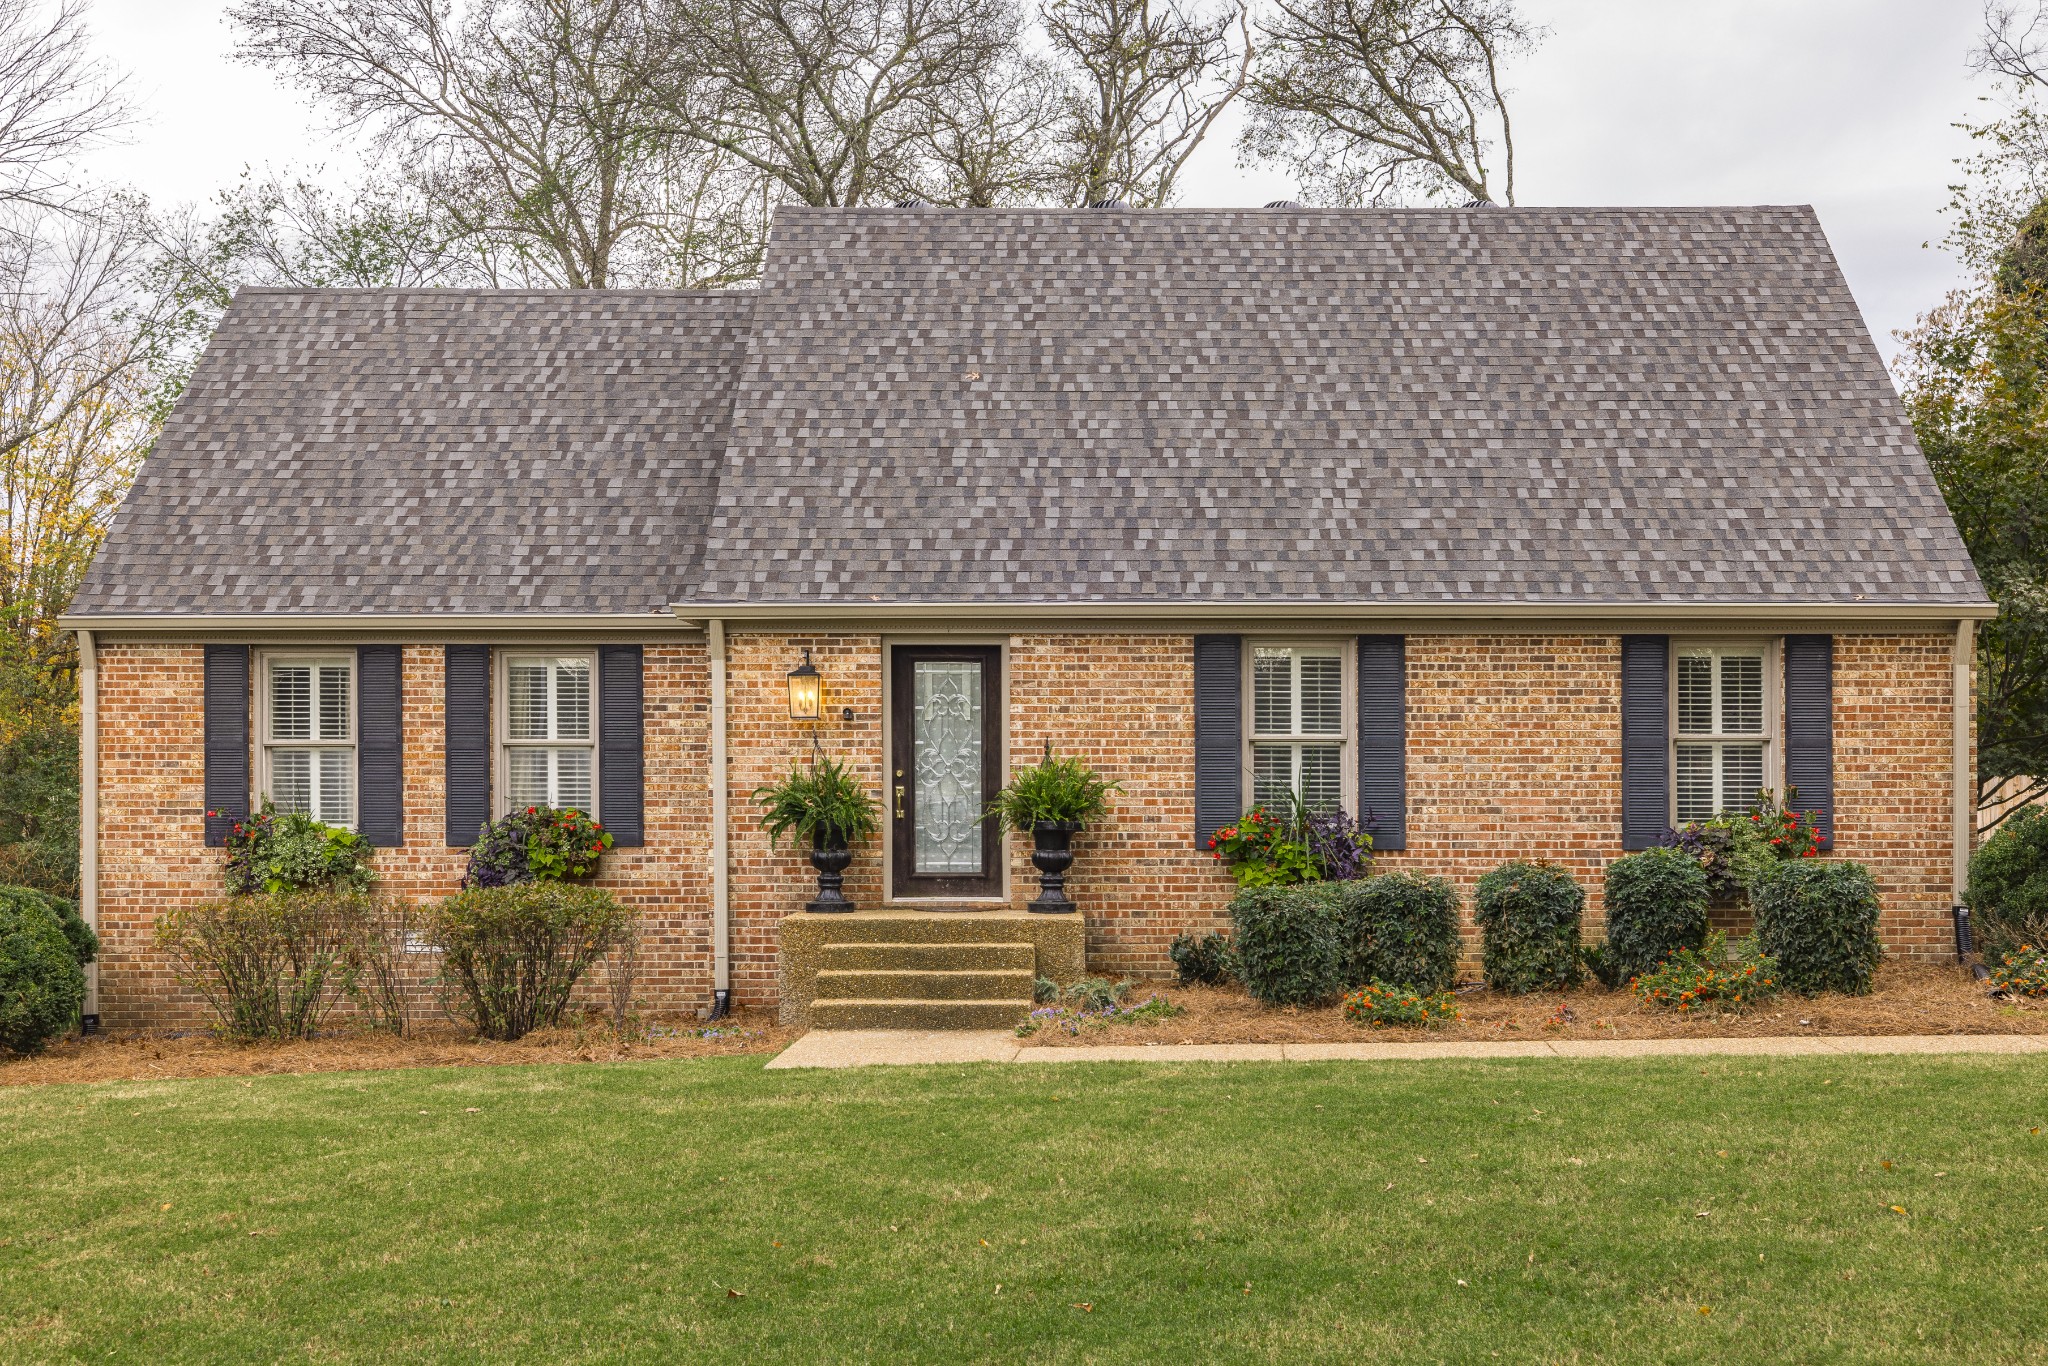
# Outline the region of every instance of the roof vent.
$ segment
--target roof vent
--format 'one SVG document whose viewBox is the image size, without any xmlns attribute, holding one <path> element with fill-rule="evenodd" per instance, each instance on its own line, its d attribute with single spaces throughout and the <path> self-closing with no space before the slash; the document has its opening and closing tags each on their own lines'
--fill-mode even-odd
<svg viewBox="0 0 2048 1366">
<path fill-rule="evenodd" d="M 1129 207 L 1124 200 L 1118 199 L 1106 199 L 1091 202 L 1086 206 L 1090 209 L 1121 209 Z"/>
<path fill-rule="evenodd" d="M 1274 200 L 1266 203 L 1263 207 L 1270 209 L 1300 209 L 1305 206 L 1300 202 L 1293 200 Z"/>
<path fill-rule="evenodd" d="M 893 207 L 899 209 L 907 209 L 929 207 L 929 202 L 921 198 L 913 197 L 896 201 Z"/>
<path fill-rule="evenodd" d="M 1488 199 L 1474 198 L 1465 205 L 1465 209 L 1492 209 L 1498 207 L 1494 202 Z"/>
</svg>

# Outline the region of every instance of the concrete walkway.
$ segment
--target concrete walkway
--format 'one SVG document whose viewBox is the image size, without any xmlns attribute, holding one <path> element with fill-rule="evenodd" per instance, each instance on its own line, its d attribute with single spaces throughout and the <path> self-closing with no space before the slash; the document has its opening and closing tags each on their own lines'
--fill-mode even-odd
<svg viewBox="0 0 2048 1366">
<path fill-rule="evenodd" d="M 1023 1047 L 1010 1031 L 812 1030 L 765 1065 L 770 1069 L 980 1062 L 1005 1063 L 1056 1063 L 1102 1061 L 1191 1062 L 1470 1059 L 1543 1057 L 1622 1058 L 1669 1056 L 1787 1056 L 1895 1054 L 2048 1054 L 2048 1036 L 2010 1035 L 1787 1037 L 1638 1040 L 1529 1040 L 1469 1042 L 1352 1042 L 1260 1044 L 1161 1044 L 1071 1047 Z"/>
</svg>

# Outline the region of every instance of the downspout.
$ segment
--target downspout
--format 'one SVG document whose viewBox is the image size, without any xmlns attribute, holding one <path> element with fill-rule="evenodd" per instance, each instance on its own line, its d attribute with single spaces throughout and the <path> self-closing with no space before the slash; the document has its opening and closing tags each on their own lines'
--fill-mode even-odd
<svg viewBox="0 0 2048 1366">
<path fill-rule="evenodd" d="M 78 630 L 80 706 L 80 915 L 96 935 L 99 929 L 98 884 L 98 799 L 97 708 L 98 702 L 96 644 L 92 630 Z M 100 1024 L 99 993 L 99 964 L 97 960 L 86 966 L 86 992 L 81 1029 L 87 1033 L 97 1032 Z"/>
<path fill-rule="evenodd" d="M 1970 915 L 1965 899 L 1975 827 L 1975 795 L 1971 769 L 1971 745 L 1974 717 L 1973 674 L 1974 652 L 1974 620 L 1958 619 L 1953 653 L 1952 732 L 1953 827 L 1952 832 L 1952 903 L 1958 961 L 1966 961 L 1971 948 Z"/>
<path fill-rule="evenodd" d="M 728 842 L 727 685 L 726 643 L 723 619 L 714 619 L 707 622 L 710 686 L 709 784 L 711 795 L 711 842 L 714 988 L 710 1019 L 720 1019 L 731 1012 L 730 913 Z"/>
</svg>

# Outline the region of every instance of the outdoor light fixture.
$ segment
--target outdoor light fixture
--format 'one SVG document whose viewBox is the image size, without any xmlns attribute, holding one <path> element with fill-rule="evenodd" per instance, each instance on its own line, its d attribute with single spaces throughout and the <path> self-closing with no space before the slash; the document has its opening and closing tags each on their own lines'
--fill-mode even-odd
<svg viewBox="0 0 2048 1366">
<path fill-rule="evenodd" d="M 818 722 L 822 713 L 822 678 L 811 662 L 810 650 L 803 649 L 803 662 L 788 674 L 789 700 L 789 715 L 792 720 Z"/>
</svg>

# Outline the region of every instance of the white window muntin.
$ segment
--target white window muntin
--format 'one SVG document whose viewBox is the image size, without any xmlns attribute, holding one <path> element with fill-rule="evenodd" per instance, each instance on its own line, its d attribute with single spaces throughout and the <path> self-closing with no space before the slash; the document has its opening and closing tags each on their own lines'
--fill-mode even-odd
<svg viewBox="0 0 2048 1366">
<path fill-rule="evenodd" d="M 259 790 L 278 810 L 303 813 L 326 824 L 353 828 L 356 820 L 356 759 L 354 658 L 347 654 L 264 653 L 259 658 L 256 692 Z"/>
<path fill-rule="evenodd" d="M 1289 792 L 1299 792 L 1311 806 L 1337 805 L 1350 812 L 1355 804 L 1351 752 L 1355 689 L 1354 660 L 1349 641 L 1248 641 L 1243 676 L 1244 720 L 1246 739 L 1244 783 L 1251 805 L 1282 803 Z"/>
<path fill-rule="evenodd" d="M 597 677 L 595 652 L 506 651 L 500 652 L 497 687 L 501 808 L 506 812 L 542 805 L 575 809 L 597 819 Z"/>
<path fill-rule="evenodd" d="M 1673 771 L 1673 822 L 1678 826 L 1748 809 L 1758 790 L 1770 786 L 1779 710 L 1776 642 L 1679 642 L 1672 646 L 1671 722 Z"/>
</svg>

